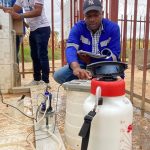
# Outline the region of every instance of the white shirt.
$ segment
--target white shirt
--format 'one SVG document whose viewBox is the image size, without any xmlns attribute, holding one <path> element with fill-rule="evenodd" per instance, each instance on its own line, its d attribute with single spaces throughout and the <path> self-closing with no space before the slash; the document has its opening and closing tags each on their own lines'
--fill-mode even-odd
<svg viewBox="0 0 150 150">
<path fill-rule="evenodd" d="M 37 29 L 38 28 L 45 27 L 49 26 L 49 23 L 47 18 L 45 14 L 44 5 L 44 0 L 16 0 L 16 3 L 15 4 L 23 8 L 25 12 L 28 12 L 33 10 L 34 9 L 34 5 L 37 4 L 35 3 L 43 5 L 43 7 L 41 15 L 37 17 L 30 18 L 26 18 L 26 20 L 30 27 L 30 30 L 33 31 Z"/>
</svg>

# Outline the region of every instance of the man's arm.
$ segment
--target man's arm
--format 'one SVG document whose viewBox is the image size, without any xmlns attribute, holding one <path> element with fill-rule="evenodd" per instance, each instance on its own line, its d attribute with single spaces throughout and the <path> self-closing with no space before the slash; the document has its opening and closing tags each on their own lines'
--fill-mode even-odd
<svg viewBox="0 0 150 150">
<path fill-rule="evenodd" d="M 3 10 L 5 13 L 18 12 L 23 9 L 19 6 L 15 5 L 12 7 L 5 7 L 0 5 L 0 9 L 4 9 Z"/>
<path fill-rule="evenodd" d="M 68 59 L 67 60 L 68 63 L 73 72 L 73 74 L 79 78 L 80 79 L 90 79 L 91 77 L 88 71 L 84 69 L 82 69 L 81 70 L 80 65 L 77 60 L 76 57 L 77 53 L 76 55 L 76 49 L 72 46 L 73 47 L 69 47 L 65 50 L 67 50 L 67 53 L 66 54 Z"/>
<path fill-rule="evenodd" d="M 12 15 L 13 19 L 20 20 L 24 18 L 31 18 L 40 16 L 42 12 L 43 6 L 42 4 L 35 4 L 34 9 L 28 12 L 19 14 L 17 12 L 21 10 L 22 8 L 19 6 L 15 4 L 11 10 L 7 10 L 7 13 L 10 13 Z"/>
<path fill-rule="evenodd" d="M 91 75 L 90 74 L 87 70 L 83 69 L 80 68 L 80 64 L 78 62 L 77 50 L 78 50 L 80 43 L 80 34 L 78 30 L 77 25 L 75 25 L 71 30 L 69 36 L 69 37 L 67 41 L 67 45 L 66 54 L 67 61 L 70 67 L 73 71 L 73 74 L 79 78 L 80 79 L 91 79 Z"/>
<path fill-rule="evenodd" d="M 1 5 L 0 4 L 0 9 L 3 9 L 4 13 L 5 11 L 6 10 L 12 10 L 12 7 L 5 7 Z"/>
<path fill-rule="evenodd" d="M 23 8 L 19 6 L 14 4 L 13 7 L 12 7 L 14 12 L 16 12 L 16 13 L 21 11 L 22 9 Z"/>
<path fill-rule="evenodd" d="M 41 16 L 42 11 L 43 7 L 43 5 L 41 4 L 36 3 L 33 10 L 30 11 L 22 14 L 24 18 L 31 18 Z"/>
<path fill-rule="evenodd" d="M 92 76 L 91 76 L 90 72 L 84 69 L 81 69 L 79 63 L 77 62 L 72 62 L 70 65 L 71 69 L 72 67 L 73 73 L 73 74 L 79 78 L 80 79 L 91 79 Z"/>
</svg>

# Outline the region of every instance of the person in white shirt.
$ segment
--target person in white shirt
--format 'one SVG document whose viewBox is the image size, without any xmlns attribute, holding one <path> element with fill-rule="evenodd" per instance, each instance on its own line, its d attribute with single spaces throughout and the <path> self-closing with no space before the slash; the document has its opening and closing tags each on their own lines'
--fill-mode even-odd
<svg viewBox="0 0 150 150">
<path fill-rule="evenodd" d="M 44 0 L 16 0 L 15 4 L 13 5 L 12 9 L 3 8 L 4 11 L 11 14 L 13 19 L 15 19 L 20 20 L 25 18 L 27 23 L 28 24 L 30 28 L 30 32 L 29 41 L 31 52 L 31 56 L 33 63 L 33 72 L 34 70 L 33 76 L 34 80 L 30 83 L 27 85 L 37 85 L 43 83 L 47 85 L 49 84 L 49 73 L 50 69 L 49 68 L 48 49 L 48 43 L 51 31 L 49 23 L 47 18 L 46 17 L 44 9 Z M 25 12 L 20 14 L 18 13 L 17 12 L 23 8 Z"/>
</svg>

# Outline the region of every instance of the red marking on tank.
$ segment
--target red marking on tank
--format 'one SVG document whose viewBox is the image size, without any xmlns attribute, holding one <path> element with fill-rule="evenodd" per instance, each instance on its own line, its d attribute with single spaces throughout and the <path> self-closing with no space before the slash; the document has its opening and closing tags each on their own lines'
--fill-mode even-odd
<svg viewBox="0 0 150 150">
<path fill-rule="evenodd" d="M 128 128 L 127 132 L 130 133 L 133 129 L 133 125 L 132 124 L 128 126 Z"/>
</svg>

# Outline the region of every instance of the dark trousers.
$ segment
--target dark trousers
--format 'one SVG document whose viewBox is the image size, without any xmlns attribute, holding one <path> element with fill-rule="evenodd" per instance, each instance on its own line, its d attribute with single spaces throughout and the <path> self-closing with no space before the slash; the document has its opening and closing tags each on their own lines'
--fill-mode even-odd
<svg viewBox="0 0 150 150">
<path fill-rule="evenodd" d="M 16 36 L 16 57 L 18 65 L 19 63 L 19 56 L 18 56 L 21 42 L 21 36 L 17 35 Z"/>
<path fill-rule="evenodd" d="M 42 79 L 44 82 L 49 83 L 49 71 L 50 71 L 49 67 L 48 50 L 48 43 L 50 35 L 50 27 L 41 27 L 43 28 L 39 28 L 34 31 L 31 31 L 30 34 L 29 39 L 31 51 L 31 56 L 33 63 L 33 72 L 34 70 L 33 76 L 35 81 L 38 81 Z M 41 73 L 42 70 L 42 75 Z"/>
</svg>

